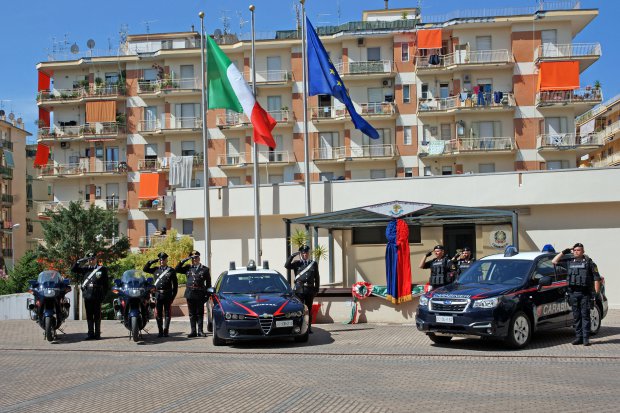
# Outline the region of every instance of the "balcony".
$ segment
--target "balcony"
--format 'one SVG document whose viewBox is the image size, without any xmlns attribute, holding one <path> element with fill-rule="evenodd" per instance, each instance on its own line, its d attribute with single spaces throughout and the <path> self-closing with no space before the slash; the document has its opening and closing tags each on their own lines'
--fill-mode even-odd
<svg viewBox="0 0 620 413">
<path fill-rule="evenodd" d="M 598 159 L 592 161 L 592 166 L 595 167 L 607 167 L 616 166 L 620 165 L 620 153 L 618 152 L 617 152 L 610 155 L 603 157 L 600 154 Z"/>
<path fill-rule="evenodd" d="M 7 257 L 13 257 L 13 251 L 14 250 L 5 248 L 1 250 L 2 252 L 2 256 Z"/>
<path fill-rule="evenodd" d="M 160 133 L 162 132 L 162 128 L 161 123 L 159 119 L 154 119 L 150 120 L 142 120 L 138 122 L 137 128 L 140 133 L 144 135 L 148 135 Z"/>
<path fill-rule="evenodd" d="M 455 140 L 446 141 L 442 140 L 434 140 L 420 150 L 420 157 L 436 157 L 462 155 L 478 155 L 492 153 L 495 155 L 505 153 L 514 153 L 517 149 L 514 137 L 485 137 L 483 138 L 459 138 Z"/>
<path fill-rule="evenodd" d="M 0 166 L 0 177 L 3 179 L 13 179 L 13 169 L 5 166 Z"/>
<path fill-rule="evenodd" d="M 169 127 L 164 128 L 168 130 L 183 131 L 193 131 L 202 128 L 202 119 L 199 117 L 170 117 Z"/>
<path fill-rule="evenodd" d="M 252 152 L 241 152 L 241 153 L 225 155 L 218 155 L 217 162 L 218 167 L 225 169 L 228 168 L 244 168 L 253 165 L 253 161 L 254 157 Z M 258 151 L 258 158 L 259 164 L 264 165 L 286 166 L 295 162 L 294 156 L 293 156 L 287 151 Z"/>
<path fill-rule="evenodd" d="M 251 127 L 251 123 L 248 117 L 243 113 L 229 112 L 229 113 L 218 115 L 216 119 L 216 125 L 221 128 L 240 128 Z M 277 111 L 267 111 L 276 121 L 278 125 L 290 123 L 293 121 L 292 113 L 287 110 L 281 110 Z"/>
<path fill-rule="evenodd" d="M 350 147 L 345 146 L 332 148 L 325 147 L 319 148 L 315 148 L 313 155 L 313 161 L 316 163 L 343 162 L 353 161 L 358 162 L 362 160 L 393 160 L 398 158 L 399 154 L 395 145 L 391 144 L 378 144 L 374 145 L 366 145 Z"/>
<path fill-rule="evenodd" d="M 608 125 L 602 130 L 595 133 L 595 134 L 602 144 L 605 144 L 614 140 L 618 132 L 620 132 L 620 119 L 610 125 Z"/>
<path fill-rule="evenodd" d="M 85 88 L 83 90 L 83 97 L 87 100 L 96 100 L 102 98 L 108 100 L 112 98 L 125 96 L 126 90 L 125 86 L 121 86 L 114 84 L 107 85 L 95 85 L 95 87 Z"/>
<path fill-rule="evenodd" d="M 381 60 L 377 61 L 350 61 L 346 63 L 339 63 L 334 66 L 342 78 L 356 78 L 365 79 L 377 77 L 394 74 L 394 69 L 393 62 L 389 60 Z M 363 75 L 365 76 L 358 76 Z"/>
<path fill-rule="evenodd" d="M 59 104 L 75 102 L 79 102 L 83 100 L 90 100 L 105 99 L 107 100 L 124 96 L 126 91 L 124 86 L 120 86 L 115 84 L 111 85 L 96 85 L 93 87 L 81 87 L 69 89 L 57 89 L 40 91 L 37 96 L 37 104 Z"/>
<path fill-rule="evenodd" d="M 366 118 L 385 118 L 387 119 L 395 117 L 396 113 L 396 105 L 392 102 L 379 102 L 377 103 L 360 103 L 356 105 L 359 114 Z M 339 122 L 351 117 L 350 116 L 345 106 L 323 106 L 319 107 L 314 107 L 309 109 L 310 113 L 310 119 L 315 122 L 321 122 L 330 121 Z"/>
<path fill-rule="evenodd" d="M 13 204 L 14 200 L 14 196 L 10 194 L 1 194 L 0 197 L 0 201 L 5 204 Z"/>
<path fill-rule="evenodd" d="M 580 63 L 580 72 L 582 72 L 586 69 L 593 63 L 601 57 L 601 47 L 600 43 L 585 43 L 563 44 L 555 44 L 547 43 L 537 47 L 534 56 L 534 61 L 537 63 L 544 61 L 569 60 L 578 60 Z"/>
<path fill-rule="evenodd" d="M 119 199 L 116 197 L 109 197 L 104 199 L 98 199 L 94 201 L 94 205 L 103 209 L 119 212 L 127 212 L 128 208 L 127 199 Z"/>
<path fill-rule="evenodd" d="M 295 80 L 292 71 L 286 70 L 267 70 L 265 71 L 256 71 L 256 83 L 261 86 L 266 85 L 285 85 L 290 83 Z M 244 74 L 245 79 L 251 84 L 252 82 L 252 72 L 247 70 Z"/>
<path fill-rule="evenodd" d="M 48 213 L 54 213 L 58 212 L 63 209 L 69 206 L 70 201 L 51 201 L 47 202 L 35 201 L 34 205 L 36 208 L 37 217 L 42 218 L 46 217 Z"/>
<path fill-rule="evenodd" d="M 96 122 L 92 123 L 86 123 L 82 125 L 68 126 L 52 126 L 38 129 L 38 141 L 69 141 L 81 139 L 87 140 L 98 139 L 114 139 L 118 137 L 120 133 L 124 133 L 124 124 L 117 122 Z"/>
<path fill-rule="evenodd" d="M 169 160 L 168 156 L 163 158 L 147 159 L 142 159 L 138 160 L 138 166 L 137 164 L 138 171 L 142 172 L 153 171 L 159 171 L 169 169 Z"/>
<path fill-rule="evenodd" d="M 565 106 L 570 104 L 575 105 L 577 108 L 581 107 L 584 111 L 594 105 L 602 102 L 602 89 L 587 87 L 584 89 L 557 91 L 542 91 L 538 92 L 536 97 L 537 107 L 541 108 Z"/>
<path fill-rule="evenodd" d="M 193 78 L 182 78 L 178 79 L 138 80 L 138 94 L 155 94 L 159 95 L 163 94 L 190 95 L 200 93 L 202 89 L 202 83 L 201 79 Z"/>
<path fill-rule="evenodd" d="M 81 158 L 80 163 L 74 163 L 62 164 L 58 163 L 54 164 L 47 164 L 40 169 L 39 176 L 44 178 L 47 177 L 73 177 L 88 176 L 122 174 L 127 173 L 127 166 L 126 162 L 112 161 L 96 161 L 93 166 L 90 161 L 90 158 Z"/>
<path fill-rule="evenodd" d="M 348 114 L 346 108 L 343 106 L 336 107 L 334 106 L 322 106 L 320 107 L 313 107 L 309 109 L 310 113 L 310 117 L 312 121 L 320 122 L 332 120 L 340 121 L 345 119 Z"/>
<path fill-rule="evenodd" d="M 599 137 L 595 134 L 584 136 L 577 136 L 573 133 L 555 133 L 553 134 L 542 134 L 537 136 L 537 147 L 538 151 L 576 150 L 579 153 L 583 154 L 601 147 L 602 143 Z"/>
<path fill-rule="evenodd" d="M 10 141 L 5 139 L 0 139 L 0 148 L 8 149 L 9 150 L 13 150 L 13 142 Z"/>
<path fill-rule="evenodd" d="M 504 65 L 510 68 L 514 62 L 514 58 L 511 52 L 505 49 L 497 49 L 499 50 L 461 51 L 445 55 L 436 55 L 435 61 L 429 56 L 416 56 L 416 63 L 418 71 L 454 71 L 461 68 L 469 70 L 474 68 L 495 67 Z"/>
<path fill-rule="evenodd" d="M 422 116 L 429 113 L 435 116 L 442 113 L 447 114 L 473 112 L 484 110 L 496 111 L 500 112 L 507 111 L 512 111 L 516 105 L 513 93 L 496 91 L 497 92 L 488 92 L 476 94 L 470 93 L 465 93 L 458 96 L 452 96 L 441 99 L 430 99 L 420 100 L 419 105 L 419 115 Z"/>
<path fill-rule="evenodd" d="M 150 236 L 144 236 L 139 238 L 138 243 L 138 247 L 143 249 L 152 248 L 156 246 L 158 244 L 164 241 L 166 237 L 166 235 L 154 235 Z"/>
<path fill-rule="evenodd" d="M 138 206 L 139 210 L 146 211 L 164 211 L 164 201 L 163 197 L 159 197 L 155 199 L 143 199 L 139 200 L 139 204 Z"/>
</svg>

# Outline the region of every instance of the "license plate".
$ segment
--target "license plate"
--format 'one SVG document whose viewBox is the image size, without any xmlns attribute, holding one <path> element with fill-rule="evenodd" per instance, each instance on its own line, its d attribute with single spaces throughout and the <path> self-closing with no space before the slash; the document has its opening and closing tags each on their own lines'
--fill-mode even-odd
<svg viewBox="0 0 620 413">
<path fill-rule="evenodd" d="M 277 320 L 276 322 L 276 326 L 277 328 L 284 327 L 292 327 L 293 325 L 293 320 Z"/>
<path fill-rule="evenodd" d="M 453 316 L 443 316 L 437 315 L 436 318 L 436 322 L 441 323 L 453 323 Z"/>
</svg>

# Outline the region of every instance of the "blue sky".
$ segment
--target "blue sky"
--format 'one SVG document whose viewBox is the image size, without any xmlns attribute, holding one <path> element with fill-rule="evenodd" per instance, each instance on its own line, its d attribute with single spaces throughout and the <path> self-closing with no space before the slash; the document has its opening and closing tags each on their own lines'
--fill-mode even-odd
<svg viewBox="0 0 620 413">
<path fill-rule="evenodd" d="M 52 2 L 40 0 L 5 0 L 0 3 L 0 13 L 3 17 L 0 26 L 0 106 L 6 111 L 12 111 L 25 120 L 27 130 L 34 134 L 36 130 L 35 122 L 37 117 L 36 96 L 37 80 L 36 63 L 47 60 L 47 54 L 53 50 L 55 40 L 57 49 L 67 40 L 68 46 L 76 43 L 81 50 L 86 50 L 87 39 L 95 40 L 95 50 L 118 46 L 120 26 L 126 25 L 130 34 L 152 32 L 189 31 L 192 25 L 199 27 L 198 11 L 203 10 L 206 14 L 205 24 L 208 34 L 223 26 L 222 16 L 228 16 L 231 32 L 249 32 L 249 22 L 240 29 L 240 20 L 249 21 L 250 16 L 248 6 L 253 3 L 256 7 L 256 32 L 266 32 L 279 29 L 291 29 L 295 27 L 294 6 L 298 0 L 229 0 L 223 1 L 201 0 L 178 0 L 174 2 L 159 0 L 108 0 L 98 3 L 81 0 L 59 0 Z M 602 83 L 605 99 L 620 93 L 620 79 L 617 75 L 617 69 L 620 65 L 620 47 L 613 34 L 617 28 L 617 17 L 620 13 L 620 2 L 615 0 L 581 0 L 581 8 L 599 8 L 600 14 L 586 29 L 577 36 L 574 42 L 600 42 L 602 46 L 602 58 L 582 74 L 581 82 L 585 85 L 598 80 Z M 362 10 L 383 8 L 384 0 L 306 0 L 307 14 L 316 26 L 360 20 Z M 461 9 L 528 7 L 538 4 L 538 0 L 468 0 L 389 0 L 390 8 L 412 7 L 421 2 L 423 15 L 441 15 Z"/>
</svg>

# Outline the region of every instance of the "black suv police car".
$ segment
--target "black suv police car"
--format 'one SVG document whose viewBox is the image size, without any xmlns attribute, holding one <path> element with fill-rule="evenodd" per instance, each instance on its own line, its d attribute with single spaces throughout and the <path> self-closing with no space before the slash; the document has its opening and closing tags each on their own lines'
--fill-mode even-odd
<svg viewBox="0 0 620 413">
<path fill-rule="evenodd" d="M 555 254 L 540 252 L 517 253 L 513 248 L 504 254 L 492 255 L 478 260 L 453 283 L 430 292 L 421 297 L 416 317 L 417 330 L 425 332 L 434 343 L 447 343 L 455 336 L 501 338 L 512 348 L 523 348 L 529 343 L 534 331 L 571 326 L 573 321 L 571 308 L 567 299 L 567 276 L 565 268 L 553 265 L 552 260 Z M 607 312 L 608 304 L 602 283 L 601 292 L 595 299 L 596 303 L 591 312 L 591 335 L 596 334 Z"/>
</svg>

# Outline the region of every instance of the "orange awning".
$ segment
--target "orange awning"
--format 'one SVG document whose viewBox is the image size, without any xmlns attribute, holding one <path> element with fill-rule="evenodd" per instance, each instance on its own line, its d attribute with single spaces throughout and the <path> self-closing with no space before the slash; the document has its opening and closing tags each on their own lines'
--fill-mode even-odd
<svg viewBox="0 0 620 413">
<path fill-rule="evenodd" d="M 538 81 L 539 85 L 538 89 L 541 91 L 568 90 L 579 89 L 580 85 L 579 76 L 579 61 L 561 61 L 559 62 L 544 62 L 540 64 Z"/>
<path fill-rule="evenodd" d="M 442 29 L 430 29 L 428 30 L 421 30 L 417 31 L 417 49 L 440 49 L 442 46 Z"/>
<path fill-rule="evenodd" d="M 98 102 L 86 102 L 86 123 L 101 122 L 116 122 L 116 101 L 100 101 Z"/>
<path fill-rule="evenodd" d="M 160 174 L 156 173 L 140 173 L 139 198 L 142 199 L 155 199 L 159 197 L 159 192 Z"/>
</svg>

